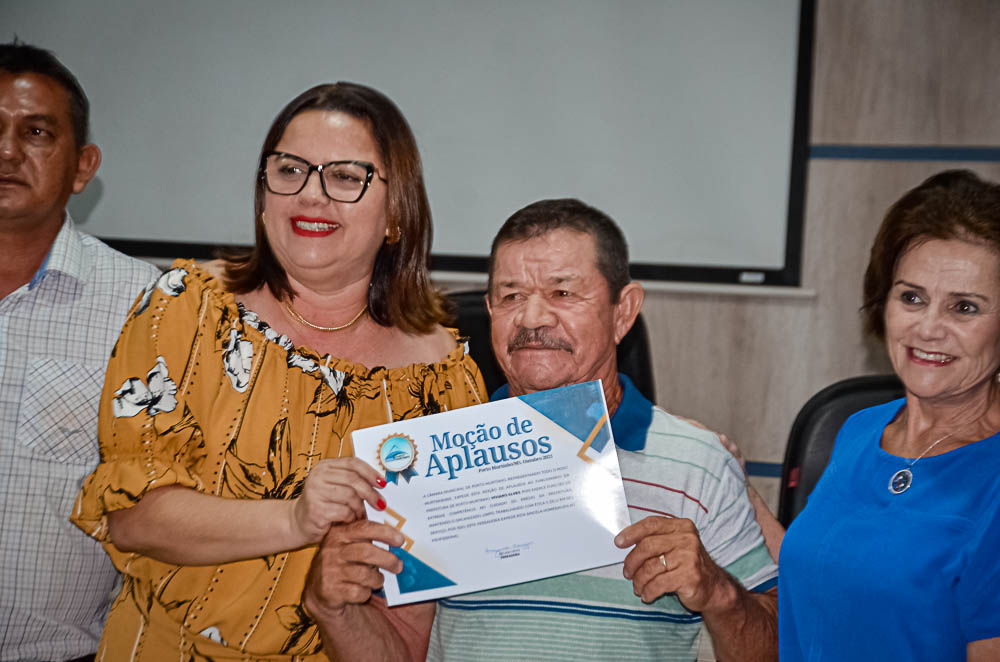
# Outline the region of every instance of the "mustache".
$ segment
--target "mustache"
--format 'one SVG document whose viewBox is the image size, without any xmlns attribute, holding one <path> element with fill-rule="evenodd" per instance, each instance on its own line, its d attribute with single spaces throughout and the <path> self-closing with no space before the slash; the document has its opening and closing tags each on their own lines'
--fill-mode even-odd
<svg viewBox="0 0 1000 662">
<path fill-rule="evenodd" d="M 507 353 L 509 354 L 516 350 L 529 348 L 532 349 L 549 349 L 562 350 L 571 353 L 573 352 L 572 346 L 565 340 L 551 336 L 547 331 L 542 328 L 531 329 L 520 327 L 507 344 Z"/>
</svg>

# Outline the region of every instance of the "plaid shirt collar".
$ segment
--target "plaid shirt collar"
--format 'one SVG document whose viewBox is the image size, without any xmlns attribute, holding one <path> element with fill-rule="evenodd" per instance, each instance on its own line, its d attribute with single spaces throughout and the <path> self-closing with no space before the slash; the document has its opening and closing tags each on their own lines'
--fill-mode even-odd
<svg viewBox="0 0 1000 662">
<path fill-rule="evenodd" d="M 51 272 L 63 274 L 74 280 L 79 281 L 83 280 L 85 263 L 84 249 L 80 235 L 76 230 L 72 219 L 67 210 L 64 222 L 56 238 L 41 265 L 32 278 L 28 286 L 29 291 L 33 289 Z"/>
</svg>

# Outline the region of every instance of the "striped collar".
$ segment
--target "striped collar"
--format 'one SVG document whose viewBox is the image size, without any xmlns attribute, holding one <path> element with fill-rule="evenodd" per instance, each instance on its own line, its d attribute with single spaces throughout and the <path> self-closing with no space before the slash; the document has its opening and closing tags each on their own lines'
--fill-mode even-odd
<svg viewBox="0 0 1000 662">
<path fill-rule="evenodd" d="M 618 407 L 612 415 L 611 424 L 616 446 L 624 450 L 633 451 L 643 451 L 645 444 L 648 430 L 652 422 L 653 406 L 651 402 L 643 396 L 626 375 L 618 373 L 619 382 L 623 389 L 622 398 Z M 491 395 L 490 400 L 495 401 L 510 397 L 509 384 L 504 384 Z"/>
</svg>

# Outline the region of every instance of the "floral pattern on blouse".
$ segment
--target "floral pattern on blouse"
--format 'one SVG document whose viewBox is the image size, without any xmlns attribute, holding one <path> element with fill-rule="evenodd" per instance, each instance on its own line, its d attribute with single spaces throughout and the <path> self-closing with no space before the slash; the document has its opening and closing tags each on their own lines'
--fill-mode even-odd
<svg viewBox="0 0 1000 662">
<path fill-rule="evenodd" d="M 185 289 L 185 278 L 188 274 L 187 270 L 183 268 L 175 268 L 165 272 L 154 281 L 147 285 L 142 294 L 138 305 L 132 315 L 137 316 L 143 313 L 147 309 L 153 294 L 154 289 L 159 289 L 164 295 L 175 297 L 180 295 Z"/>
<path fill-rule="evenodd" d="M 253 355 L 253 347 L 251 342 L 241 338 L 237 329 L 233 327 L 230 331 L 228 343 L 221 357 L 225 367 L 225 371 L 231 382 L 234 389 L 240 393 L 245 392 L 249 384 L 250 373 Z"/>
<path fill-rule="evenodd" d="M 106 513 L 133 505 L 151 489 L 174 484 L 228 499 L 296 499 L 310 470 L 320 459 L 350 456 L 352 430 L 479 403 L 486 399 L 480 373 L 456 335 L 456 348 L 440 362 L 395 368 L 366 367 L 297 346 L 253 312 L 244 309 L 218 280 L 192 262 L 182 262 L 162 277 L 135 303 L 109 364 L 100 410 L 101 463 L 84 484 L 72 518 L 79 527 L 102 542 L 124 579 L 121 597 L 113 604 L 98 659 L 129 659 L 139 662 L 229 660 L 320 662 L 325 659 L 316 625 L 301 607 L 301 595 L 316 546 L 260 558 L 214 566 L 177 566 L 117 550 L 107 539 Z"/>
<path fill-rule="evenodd" d="M 231 442 L 226 452 L 226 465 L 223 475 L 224 484 L 228 491 L 238 498 L 281 499 L 297 498 L 302 492 L 307 474 L 302 468 L 292 469 L 294 464 L 292 446 L 288 433 L 287 419 L 283 418 L 277 422 L 271 432 L 268 446 L 267 461 L 262 465 L 240 458 L 235 442 Z"/>
<path fill-rule="evenodd" d="M 163 357 L 158 355 L 156 364 L 148 371 L 145 382 L 139 377 L 128 378 L 114 394 L 113 407 L 114 417 L 132 417 L 145 410 L 151 416 L 164 412 L 173 411 L 177 404 L 175 396 L 177 389 L 175 382 L 169 377 L 167 366 Z"/>
</svg>

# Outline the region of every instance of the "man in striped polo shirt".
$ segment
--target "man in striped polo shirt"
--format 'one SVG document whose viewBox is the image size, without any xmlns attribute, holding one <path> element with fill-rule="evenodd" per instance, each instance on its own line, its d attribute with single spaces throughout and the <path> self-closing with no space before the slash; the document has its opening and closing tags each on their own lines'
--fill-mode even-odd
<svg viewBox="0 0 1000 662">
<path fill-rule="evenodd" d="M 574 199 L 539 201 L 511 215 L 492 244 L 487 302 L 491 317 L 493 350 L 510 384 L 494 394 L 494 400 L 601 378 L 609 411 L 632 524 L 617 535 L 614 543 L 631 550 L 622 564 L 440 600 L 435 608 L 427 603 L 389 609 L 370 591 L 382 582 L 374 566 L 400 571 L 398 560 L 364 541 L 373 539 L 399 545 L 398 533 L 385 525 L 366 521 L 330 529 L 306 589 L 306 603 L 319 622 L 328 651 L 340 658 L 363 650 L 367 659 L 402 659 L 455 660 L 694 660 L 699 658 L 699 635 L 705 627 L 714 644 L 714 657 L 723 662 L 777 660 L 777 569 L 767 551 L 746 492 L 742 470 L 714 434 L 671 415 L 647 401 L 616 367 L 616 347 L 634 323 L 643 302 L 643 288 L 629 279 L 627 247 L 622 232 L 607 215 Z M 427 631 L 432 614 L 434 618 L 428 648 Z"/>
<path fill-rule="evenodd" d="M 743 473 L 715 435 L 668 414 L 645 399 L 625 376 L 617 374 L 616 346 L 632 326 L 644 299 L 640 284 L 629 281 L 627 247 L 620 229 L 603 213 L 576 200 L 545 200 L 518 211 L 503 225 L 492 245 L 488 299 L 494 352 L 510 384 L 493 396 L 517 395 L 602 378 L 632 522 L 615 540 L 620 547 L 634 546 L 623 566 L 613 566 L 440 600 L 430 641 L 429 660 L 593 659 L 695 660 L 702 622 L 712 636 L 718 660 L 777 659 L 776 586 L 777 569 L 768 554 L 745 492 Z"/>
</svg>

